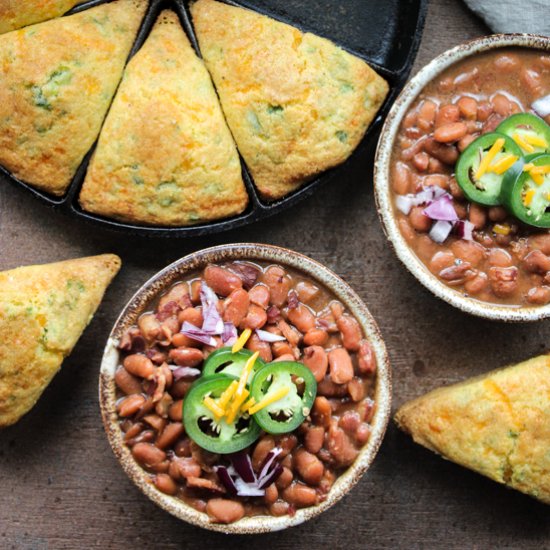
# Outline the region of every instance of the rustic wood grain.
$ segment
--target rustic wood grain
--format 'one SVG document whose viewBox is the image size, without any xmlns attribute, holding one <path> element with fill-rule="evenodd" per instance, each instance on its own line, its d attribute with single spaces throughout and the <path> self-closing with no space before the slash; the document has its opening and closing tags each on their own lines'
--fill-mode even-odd
<svg viewBox="0 0 550 550">
<path fill-rule="evenodd" d="M 101 426 L 97 394 L 98 368 L 104 341 L 120 308 L 146 279 L 168 263 L 192 251 L 218 243 L 255 241 L 287 246 L 319 260 L 343 276 L 366 301 L 379 324 L 389 348 L 394 372 L 394 406 L 437 386 L 528 357 L 547 349 L 550 326 L 547 321 L 521 327 L 472 319 L 431 296 L 400 264 L 385 242 L 373 203 L 371 158 L 366 157 L 309 200 L 268 221 L 218 236 L 187 241 L 151 240 L 112 234 L 50 211 L 23 192 L 2 181 L 0 187 L 0 269 L 105 252 L 120 253 L 124 263 L 101 308 L 74 351 L 35 409 L 16 425 L 0 433 L 0 549 L 28 550 L 83 548 L 160 548 L 167 549 L 200 547 L 285 549 L 296 548 L 548 548 L 550 544 L 549 508 L 439 458 L 415 445 L 392 425 L 373 467 L 351 494 L 330 511 L 309 523 L 282 533 L 252 537 L 225 537 L 194 528 L 159 510 L 132 485 L 115 460 Z M 447 48 L 488 31 L 458 0 L 432 0 L 416 69 Z"/>
</svg>

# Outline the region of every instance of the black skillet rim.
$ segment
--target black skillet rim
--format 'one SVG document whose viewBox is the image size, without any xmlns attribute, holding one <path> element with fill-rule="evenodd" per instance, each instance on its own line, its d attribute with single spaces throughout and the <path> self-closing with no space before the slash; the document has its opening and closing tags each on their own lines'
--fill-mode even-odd
<svg viewBox="0 0 550 550">
<path fill-rule="evenodd" d="M 90 158 L 96 146 L 97 140 L 84 158 L 63 197 L 55 197 L 39 190 L 13 176 L 7 169 L 0 165 L 0 171 L 10 183 L 27 191 L 51 208 L 68 215 L 82 219 L 92 226 L 130 235 L 152 237 L 195 237 L 221 233 L 259 221 L 291 207 L 313 194 L 316 189 L 330 181 L 359 156 L 367 151 L 374 143 L 379 133 L 382 123 L 396 98 L 404 86 L 411 71 L 421 42 L 427 10 L 428 0 L 418 0 L 418 9 L 414 35 L 405 62 L 399 70 L 391 70 L 374 62 L 364 55 L 350 49 L 340 42 L 333 41 L 338 45 L 369 63 L 377 72 L 387 79 L 390 85 L 390 92 L 383 105 L 360 143 L 350 157 L 342 164 L 322 173 L 296 191 L 281 199 L 267 203 L 260 198 L 244 161 L 241 156 L 243 177 L 249 198 L 249 205 L 244 212 L 236 216 L 204 224 L 174 227 L 135 225 L 90 214 L 81 209 L 78 203 L 78 196 L 83 182 Z M 198 52 L 198 48 L 191 22 L 187 0 L 148 0 L 148 7 L 130 54 L 128 60 L 137 52 L 147 37 L 153 25 L 162 9 L 171 8 L 176 12 L 185 31 Z M 68 14 L 76 13 L 107 2 L 110 0 L 88 0 L 70 10 Z M 238 0 L 220 0 L 230 4 L 251 9 L 250 5 L 242 3 Z M 257 9 L 257 13 L 264 13 L 276 19 L 288 22 L 280 16 Z"/>
</svg>

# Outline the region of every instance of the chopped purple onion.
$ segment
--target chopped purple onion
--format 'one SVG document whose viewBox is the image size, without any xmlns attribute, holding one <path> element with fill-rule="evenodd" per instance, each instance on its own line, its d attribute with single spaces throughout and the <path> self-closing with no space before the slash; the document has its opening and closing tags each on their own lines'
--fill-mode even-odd
<svg viewBox="0 0 550 550">
<path fill-rule="evenodd" d="M 276 447 L 270 451 L 267 455 L 263 462 L 261 467 L 259 476 L 260 480 L 265 477 L 272 466 L 274 461 L 278 455 L 282 452 L 282 448 Z"/>
<path fill-rule="evenodd" d="M 261 272 L 259 268 L 251 264 L 238 262 L 236 262 L 228 266 L 228 269 L 237 275 L 242 280 L 243 286 L 246 290 L 250 290 L 257 280 Z"/>
<path fill-rule="evenodd" d="M 262 341 L 271 343 L 276 342 L 285 341 L 286 339 L 284 336 L 275 334 L 268 331 L 265 331 L 260 329 L 256 329 L 255 331 L 258 338 Z"/>
<path fill-rule="evenodd" d="M 215 469 L 216 474 L 229 493 L 236 496 L 238 490 L 228 470 L 225 466 L 217 466 Z"/>
<path fill-rule="evenodd" d="M 458 216 L 454 207 L 452 199 L 449 195 L 446 194 L 431 202 L 423 211 L 424 215 L 435 221 L 443 221 L 454 222 L 459 220 Z"/>
<path fill-rule="evenodd" d="M 547 117 L 550 113 L 550 94 L 538 99 L 534 102 L 533 102 L 531 106 L 534 111 L 541 117 Z"/>
<path fill-rule="evenodd" d="M 411 195 L 397 195 L 395 199 L 395 205 L 397 209 L 405 215 L 408 215 L 414 205 L 414 201 Z"/>
<path fill-rule="evenodd" d="M 180 332 L 188 337 L 205 345 L 214 347 L 218 344 L 211 334 L 196 326 L 185 320 L 180 331 Z"/>
<path fill-rule="evenodd" d="M 443 221 L 442 220 L 435 222 L 429 233 L 429 237 L 435 242 L 439 244 L 443 243 L 447 238 L 451 232 L 453 228 L 453 224 L 448 221 Z"/>
<path fill-rule="evenodd" d="M 194 368 L 185 366 L 181 367 L 170 366 L 173 376 L 175 380 L 179 380 L 180 378 L 189 377 L 196 377 L 201 375 L 201 370 Z"/>
<path fill-rule="evenodd" d="M 457 234 L 459 238 L 466 240 L 473 240 L 473 231 L 475 227 L 473 223 L 466 220 L 459 220 L 455 225 L 455 229 Z"/>
<path fill-rule="evenodd" d="M 256 476 L 253 469 L 251 459 L 248 453 L 242 451 L 235 453 L 230 455 L 230 459 L 232 464 L 236 471 L 243 480 L 247 483 L 252 483 L 256 482 Z"/>
<path fill-rule="evenodd" d="M 281 464 L 277 463 L 269 474 L 259 480 L 259 488 L 264 489 L 273 483 L 279 478 L 282 473 L 284 469 Z"/>
<path fill-rule="evenodd" d="M 229 346 L 233 345 L 236 341 L 238 337 L 237 328 L 230 322 L 224 322 L 224 329 L 222 335 L 222 342 Z"/>
</svg>

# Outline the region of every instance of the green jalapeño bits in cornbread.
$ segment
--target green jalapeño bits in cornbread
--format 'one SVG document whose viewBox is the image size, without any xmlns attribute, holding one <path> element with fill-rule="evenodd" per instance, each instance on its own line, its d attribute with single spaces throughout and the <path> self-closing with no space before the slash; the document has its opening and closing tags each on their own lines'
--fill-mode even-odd
<svg viewBox="0 0 550 550">
<path fill-rule="evenodd" d="M 118 0 L 80 13 L 0 35 L 0 163 L 19 179 L 54 195 L 60 195 L 64 193 L 82 160 L 96 139 L 103 120 L 121 77 L 125 62 L 135 37 L 147 4 L 146 0 Z M 101 27 L 96 24 L 98 19 L 102 21 Z"/>
<path fill-rule="evenodd" d="M 54 18 L 62 15 L 78 4 L 83 2 L 83 0 L 25 0 L 21 1 L 7 0 L 0 0 L 0 34 Z"/>
<path fill-rule="evenodd" d="M 295 190 L 316 175 L 345 161 L 358 145 L 387 95 L 388 84 L 363 61 L 346 52 L 327 40 L 251 11 L 212 0 L 199 0 L 190 7 L 201 51 L 218 91 L 229 126 L 262 196 L 269 200 L 280 198 Z"/>
<path fill-rule="evenodd" d="M 205 66 L 196 55 L 179 23 L 176 13 L 165 11 L 161 15 L 145 44 L 128 65 L 101 134 L 95 154 L 90 164 L 80 198 L 81 205 L 86 211 L 134 223 L 171 226 L 183 226 L 236 215 L 245 209 L 248 198 L 243 182 L 238 154 Z"/>
</svg>

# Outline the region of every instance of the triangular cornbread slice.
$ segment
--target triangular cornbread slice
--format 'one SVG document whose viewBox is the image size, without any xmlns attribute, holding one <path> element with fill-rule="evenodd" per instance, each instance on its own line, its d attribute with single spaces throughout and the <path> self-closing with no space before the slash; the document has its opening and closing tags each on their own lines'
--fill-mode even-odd
<svg viewBox="0 0 550 550">
<path fill-rule="evenodd" d="M 58 17 L 62 15 L 78 4 L 85 0 L 0 0 L 0 34 L 29 25 Z"/>
<path fill-rule="evenodd" d="M 0 36 L 0 163 L 21 180 L 55 195 L 63 195 L 82 160 L 97 137 L 104 117 L 122 75 L 123 69 L 146 7 L 146 0 L 118 0 L 73 15 L 27 27 Z"/>
<path fill-rule="evenodd" d="M 160 16 L 145 44 L 128 64 L 121 84 L 105 122 L 80 195 L 83 210 L 129 222 L 170 226 L 183 226 L 230 216 L 243 212 L 248 202 L 238 153 L 226 123 L 215 91 L 203 62 L 197 57 L 174 12 L 166 10 Z"/>
<path fill-rule="evenodd" d="M 114 255 L 105 255 L 90 257 L 43 265 L 27 266 L 0 273 L 0 428 L 12 424 L 31 409 L 60 367 L 63 360 L 71 351 L 99 305 L 107 287 L 120 268 L 120 259 Z"/>
<path fill-rule="evenodd" d="M 550 504 L 550 356 L 540 356 L 514 366 L 502 369 L 453 385 L 435 390 L 402 406 L 396 413 L 395 419 L 399 427 L 410 434 L 416 442 L 448 459 Z"/>
<path fill-rule="evenodd" d="M 300 30 L 252 11 L 212 0 L 199 0 L 190 7 L 202 54 L 217 88 L 230 129 L 262 196 L 269 200 L 280 198 L 293 191 L 317 174 L 345 161 L 357 146 L 387 95 L 388 84 L 362 60 L 346 52 L 328 40 Z"/>
</svg>

